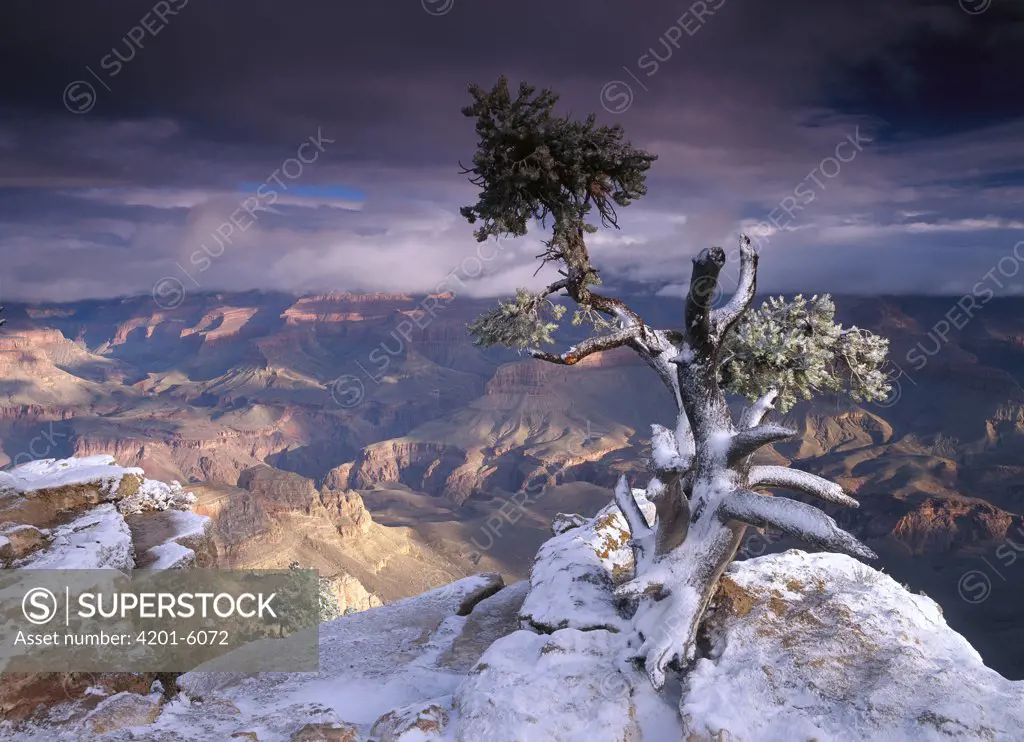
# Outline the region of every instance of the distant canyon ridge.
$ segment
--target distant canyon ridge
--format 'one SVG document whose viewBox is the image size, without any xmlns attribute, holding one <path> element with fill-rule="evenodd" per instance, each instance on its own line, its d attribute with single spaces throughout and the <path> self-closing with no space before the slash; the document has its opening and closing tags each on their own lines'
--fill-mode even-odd
<svg viewBox="0 0 1024 742">
<path fill-rule="evenodd" d="M 360 610 L 488 569 L 521 580 L 557 512 L 594 513 L 607 502 L 618 474 L 641 478 L 652 423 L 672 421 L 672 404 L 649 368 L 630 352 L 613 352 L 570 367 L 554 367 L 511 352 L 474 348 L 465 326 L 491 302 L 400 294 L 301 296 L 252 292 L 191 295 L 173 309 L 162 308 L 150 297 L 5 307 L 9 322 L 0 332 L 0 464 L 11 466 L 34 459 L 111 453 L 120 465 L 142 467 L 149 478 L 180 481 L 199 496 L 198 512 L 213 516 L 221 566 L 279 567 L 297 561 L 334 577 L 345 607 Z M 1024 299 L 994 299 L 964 322 L 948 325 L 958 297 L 837 297 L 840 320 L 890 337 L 894 392 L 883 404 L 859 405 L 829 397 L 800 405 L 786 417 L 800 433 L 768 456 L 839 482 L 862 502 L 861 510 L 830 513 L 880 554 L 886 572 L 939 601 L 951 626 L 968 638 L 991 666 L 1010 678 L 1024 678 L 1024 465 Z M 681 324 L 682 301 L 632 298 L 630 303 L 658 327 Z M 743 552 L 749 557 L 793 547 L 771 534 L 752 534 Z"/>
</svg>

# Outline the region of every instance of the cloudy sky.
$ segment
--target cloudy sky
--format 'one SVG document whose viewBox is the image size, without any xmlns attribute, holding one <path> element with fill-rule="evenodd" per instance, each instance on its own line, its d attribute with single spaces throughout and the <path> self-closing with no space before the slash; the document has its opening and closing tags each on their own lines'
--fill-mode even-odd
<svg viewBox="0 0 1024 742">
<path fill-rule="evenodd" d="M 561 92 L 561 110 L 624 125 L 632 143 L 660 155 L 649 176 L 649 195 L 620 214 L 621 230 L 592 237 L 592 253 L 605 274 L 647 284 L 651 292 L 672 293 L 688 277 L 691 256 L 709 244 L 733 245 L 740 230 L 756 228 L 763 234 L 762 289 L 773 291 L 888 293 L 963 293 L 992 271 L 1007 292 L 1023 292 L 1024 232 L 1024 5 L 1014 0 L 834 0 L 795 3 L 731 0 L 696 2 L 597 0 L 389 0 L 382 2 L 231 0 L 104 0 L 103 8 L 70 0 L 21 0 L 8 7 L 0 42 L 4 83 L 0 93 L 0 299 L 51 300 L 229 289 L 433 291 L 454 272 L 466 294 L 493 295 L 543 281 L 533 275 L 540 232 L 494 249 L 477 246 L 457 207 L 473 202 L 475 190 L 458 171 L 476 149 L 473 122 L 460 114 L 469 81 L 489 86 L 501 73 Z"/>
</svg>

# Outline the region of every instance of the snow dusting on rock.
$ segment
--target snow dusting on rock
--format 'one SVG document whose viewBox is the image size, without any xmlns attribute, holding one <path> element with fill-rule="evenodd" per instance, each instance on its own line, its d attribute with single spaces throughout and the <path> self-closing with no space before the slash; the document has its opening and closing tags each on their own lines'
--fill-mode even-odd
<svg viewBox="0 0 1024 742">
<path fill-rule="evenodd" d="M 131 474 L 141 478 L 145 475 L 141 468 L 128 468 L 116 466 L 113 455 L 96 455 L 87 457 L 63 459 L 42 459 L 26 463 L 6 472 L 0 472 L 0 489 L 22 494 L 30 493 L 34 491 L 81 484 L 100 483 L 112 499 L 117 495 L 117 486 L 126 474 Z"/>
<path fill-rule="evenodd" d="M 119 509 L 124 515 L 136 514 L 150 511 L 183 510 L 195 504 L 196 498 L 193 493 L 185 492 L 179 483 L 175 481 L 169 484 L 155 480 L 145 480 L 135 493 L 121 500 L 118 504 Z"/>
<path fill-rule="evenodd" d="M 629 543 L 630 535 L 628 524 L 616 505 L 608 505 L 585 525 L 572 528 L 551 539 L 541 546 L 531 571 L 529 593 L 521 610 L 524 627 L 548 632 L 570 627 L 584 630 L 602 628 L 614 631 L 625 631 L 629 625 L 613 605 L 612 589 L 616 578 L 625 578 L 632 568 L 633 556 Z"/>
<path fill-rule="evenodd" d="M 146 552 L 147 558 L 144 568 L 153 570 L 166 569 L 184 569 L 196 566 L 196 555 L 194 551 L 178 543 L 171 541 L 154 546 Z"/>
<path fill-rule="evenodd" d="M 641 739 L 639 725 L 631 696 L 629 679 L 619 668 L 615 648 L 621 648 L 621 639 L 604 630 L 586 631 L 563 629 L 549 635 L 518 631 L 496 641 L 484 654 L 468 678 L 455 692 L 454 707 L 459 719 L 458 742 L 475 742 L 480 739 L 495 742 L 633 742 Z"/>
<path fill-rule="evenodd" d="M 102 503 L 65 525 L 53 529 L 52 539 L 47 547 L 13 563 L 12 567 L 27 569 L 103 569 L 107 568 L 128 571 L 134 568 L 134 550 L 131 533 L 124 519 L 112 503 Z"/>
<path fill-rule="evenodd" d="M 216 660 L 178 678 L 179 695 L 166 703 L 158 694 L 113 694 L 85 718 L 67 716 L 50 726 L 0 726 L 0 738 L 30 742 L 68 742 L 87 738 L 108 742 L 179 742 L 183 740 L 254 740 L 258 742 L 792 742 L 1018 740 L 1024 725 L 1024 683 L 1008 681 L 984 666 L 977 652 L 945 623 L 938 605 L 926 597 L 912 595 L 890 578 L 848 557 L 792 551 L 733 564 L 725 575 L 701 631 L 702 655 L 683 673 L 671 673 L 662 691 L 655 691 L 644 670 L 633 661 L 639 641 L 624 606 L 612 601 L 612 588 L 631 566 L 628 528 L 618 509 L 610 505 L 591 519 L 559 518 L 569 528 L 542 545 L 529 580 L 505 588 L 498 574 L 477 575 L 405 600 L 342 617 L 320 626 L 318 673 L 222 672 Z M 232 652 L 232 660 L 258 667 L 261 655 L 294 651 L 294 637 L 258 641 Z M 105 503 L 89 513 L 97 533 L 118 532 L 116 507 Z M 173 566 L 184 554 L 165 538 L 154 548 L 158 564 Z M 144 511 L 129 518 L 153 518 L 166 527 L 167 512 Z M 201 526 L 184 517 L 170 529 L 182 533 Z M 51 536 L 62 545 L 75 534 L 60 526 Z"/>
<path fill-rule="evenodd" d="M 98 455 L 60 460 L 50 459 L 32 461 L 0 474 L 0 552 L 0 565 L 17 568 L 48 569 L 154 569 L 211 566 L 216 557 L 211 532 L 212 520 L 190 511 L 197 499 L 176 482 L 169 484 L 144 478 L 143 469 L 118 466 L 111 455 Z"/>
<path fill-rule="evenodd" d="M 847 556 L 827 553 L 810 554 L 795 550 L 733 564 L 723 580 L 716 607 L 704 626 L 712 645 L 710 656 L 699 660 L 688 674 L 681 709 L 688 741 L 729 739 L 738 742 L 834 742 L 858 740 L 881 742 L 971 740 L 1011 741 L 1021 739 L 1024 728 L 1024 682 L 1009 681 L 987 667 L 969 643 L 946 624 L 939 606 L 928 597 L 911 594 L 893 579 Z"/>
</svg>

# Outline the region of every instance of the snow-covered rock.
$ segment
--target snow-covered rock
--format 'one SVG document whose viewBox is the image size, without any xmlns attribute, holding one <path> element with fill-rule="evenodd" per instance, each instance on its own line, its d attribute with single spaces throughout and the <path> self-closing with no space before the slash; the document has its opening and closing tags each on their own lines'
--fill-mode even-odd
<svg viewBox="0 0 1024 742">
<path fill-rule="evenodd" d="M 116 466 L 112 456 L 98 455 L 88 457 L 59 460 L 51 459 L 32 461 L 0 474 L 0 521 L 33 525 L 42 528 L 66 523 L 69 518 L 90 507 L 133 496 L 145 480 L 142 469 Z"/>
<path fill-rule="evenodd" d="M 136 567 L 140 569 L 154 569 L 183 568 L 195 566 L 210 567 L 215 565 L 216 557 L 212 531 L 213 523 L 211 518 L 184 510 L 165 509 L 161 510 L 145 510 L 126 516 L 126 520 L 132 532 L 138 554 Z"/>
<path fill-rule="evenodd" d="M 483 655 L 469 676 L 455 693 L 454 706 L 459 722 L 454 738 L 458 742 L 485 740 L 492 742 L 636 742 L 643 739 L 629 688 L 630 680 L 620 669 L 615 650 L 623 645 L 619 638 L 605 630 L 585 631 L 569 628 L 547 635 L 521 630 L 497 640 Z"/>
<path fill-rule="evenodd" d="M 153 723 L 159 712 L 163 699 L 161 693 L 152 693 L 146 696 L 127 692 L 122 692 L 103 699 L 86 717 L 83 726 L 87 727 L 95 736 L 111 731 L 135 727 L 143 727 Z"/>
<path fill-rule="evenodd" d="M 615 583 L 629 577 L 634 559 L 629 543 L 630 533 L 628 524 L 616 505 L 612 504 L 605 507 L 593 518 L 581 525 L 570 527 L 541 546 L 531 570 L 530 589 L 520 613 L 524 627 L 549 632 L 564 628 L 590 629 L 601 628 L 613 631 L 626 631 L 630 623 L 620 615 L 613 602 L 612 589 Z M 563 517 L 558 523 L 572 522 Z"/>
<path fill-rule="evenodd" d="M 194 551 L 174 541 L 170 541 L 154 546 L 145 552 L 146 561 L 140 563 L 140 568 L 156 570 L 167 569 L 184 569 L 196 566 L 196 555 Z"/>
<path fill-rule="evenodd" d="M 12 567 L 26 569 L 115 569 L 127 572 L 134 568 L 134 549 L 131 532 L 124 519 L 112 503 L 103 503 L 91 509 L 83 515 L 66 524 L 53 529 L 52 538 L 47 547 L 34 552 L 25 558 L 13 562 Z"/>
<path fill-rule="evenodd" d="M 723 578 L 715 608 L 704 625 L 711 644 L 710 656 L 698 660 L 687 676 L 681 709 L 687 740 L 727 740 L 739 742 L 767 742 L 872 740 L 877 742 L 1021 739 L 1024 728 L 1024 682 L 1011 682 L 984 665 L 981 657 L 963 637 L 947 626 L 940 607 L 928 597 L 911 594 L 893 579 L 847 556 L 827 553 L 810 554 L 795 550 L 733 564 Z"/>
<path fill-rule="evenodd" d="M 76 485 L 97 485 L 111 500 L 118 496 L 126 497 L 134 493 L 144 477 L 143 470 L 135 467 L 127 468 L 116 465 L 114 457 L 109 455 L 96 455 L 87 457 L 63 459 L 42 459 L 28 462 L 6 472 L 0 472 L 0 492 L 27 494 Z M 137 476 L 139 480 L 132 485 L 126 484 L 126 489 L 119 492 L 125 475 Z"/>
<path fill-rule="evenodd" d="M 188 511 L 196 499 L 177 485 L 145 480 L 142 469 L 118 466 L 112 456 L 100 455 L 74 459 L 33 461 L 0 474 L 0 568 L 29 569 L 113 569 L 126 572 L 136 568 L 161 569 L 216 565 L 216 555 L 209 518 Z M 140 676 L 128 673 L 110 674 L 115 692 L 125 690 L 116 702 L 96 707 L 96 696 L 87 693 L 78 673 L 22 673 L 16 677 L 8 674 L 0 685 L 0 716 L 8 719 L 29 717 L 48 722 L 78 719 L 82 738 L 91 738 L 101 728 L 106 731 L 134 724 L 148 724 L 160 708 L 152 694 L 139 693 Z M 88 711 L 91 721 L 81 720 Z"/>
<path fill-rule="evenodd" d="M 169 484 L 155 480 L 144 480 L 135 493 L 119 501 L 118 508 L 125 515 L 129 515 L 152 511 L 185 510 L 196 504 L 196 498 L 193 493 L 184 491 L 180 484 L 176 481 Z"/>
<path fill-rule="evenodd" d="M 111 455 L 33 461 L 0 474 L 0 550 L 0 566 L 54 569 L 148 568 L 153 569 L 213 566 L 216 561 L 211 518 L 190 512 L 197 498 L 179 485 L 144 479 L 143 469 L 118 466 Z"/>
<path fill-rule="evenodd" d="M 152 724 L 99 731 L 82 721 L 44 729 L 28 727 L 0 738 L 31 742 L 62 742 L 87 738 L 108 742 L 179 742 L 183 739 L 252 740 L 259 742 L 721 742 L 838 742 L 964 739 L 998 742 L 1017 740 L 1024 725 L 1024 683 L 1008 681 L 986 667 L 967 642 L 947 626 L 935 602 L 912 594 L 884 575 L 848 557 L 792 551 L 733 564 L 723 579 L 701 633 L 701 646 L 710 649 L 680 678 L 672 678 L 656 693 L 645 672 L 631 661 L 638 644 L 624 617 L 621 629 L 566 627 L 549 633 L 519 626 L 518 613 L 542 595 L 570 617 L 576 597 L 587 615 L 619 616 L 613 603 L 585 590 L 610 587 L 625 562 L 621 517 L 608 507 L 596 517 L 553 538 L 542 548 L 534 569 L 543 576 L 554 572 L 569 597 L 554 597 L 551 580 L 537 579 L 503 587 L 498 575 L 478 575 L 399 602 L 336 619 L 320 626 L 318 673 L 216 672 L 216 662 L 179 678 L 180 695 L 161 706 Z M 235 657 L 291 651 L 289 638 L 262 641 L 235 651 Z M 123 701 L 126 719 L 146 718 L 145 694 Z M 572 580 L 573 575 L 602 574 L 601 581 Z"/>
<path fill-rule="evenodd" d="M 443 742 L 449 738 L 449 731 L 451 696 L 445 696 L 420 703 L 411 704 L 383 715 L 371 728 L 370 735 L 380 742 Z"/>
<path fill-rule="evenodd" d="M 578 514 L 557 513 L 550 524 L 553 535 L 557 536 L 562 534 L 569 530 L 585 525 L 589 522 L 589 519 Z"/>
<path fill-rule="evenodd" d="M 46 544 L 51 536 L 51 531 L 40 529 L 28 524 L 6 524 L 0 526 L 0 562 L 11 561 L 25 556 Z M 6 541 L 9 545 L 8 553 L 5 558 L 2 542 Z"/>
</svg>

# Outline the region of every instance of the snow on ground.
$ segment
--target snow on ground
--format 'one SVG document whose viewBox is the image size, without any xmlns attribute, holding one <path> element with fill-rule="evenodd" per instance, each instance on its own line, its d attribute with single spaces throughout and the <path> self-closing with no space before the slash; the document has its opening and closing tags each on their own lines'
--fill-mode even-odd
<svg viewBox="0 0 1024 742">
<path fill-rule="evenodd" d="M 46 547 L 16 562 L 11 566 L 24 569 L 104 569 L 108 568 L 127 571 L 134 567 L 134 552 L 131 533 L 123 517 L 112 503 L 102 503 L 67 524 L 52 529 L 52 540 Z"/>
<path fill-rule="evenodd" d="M 557 631 L 550 635 L 521 630 L 495 641 L 480 659 L 475 672 L 471 673 L 455 692 L 454 706 L 459 722 L 457 742 L 481 740 L 492 742 L 617 742 L 640 739 L 640 728 L 632 695 L 628 668 L 619 664 L 618 655 L 624 647 L 623 637 L 604 630 L 584 631 L 570 628 Z"/>
<path fill-rule="evenodd" d="M 154 545 L 138 555 L 137 567 L 141 569 L 181 569 L 197 566 L 197 556 L 193 548 L 196 539 L 206 538 L 212 526 L 212 520 L 207 516 L 197 514 L 190 511 L 172 510 L 164 510 L 158 513 L 153 513 L 148 517 L 160 519 L 163 542 Z"/>
<path fill-rule="evenodd" d="M 116 494 L 115 487 L 126 474 L 135 474 L 141 480 L 145 474 L 141 468 L 128 468 L 117 466 L 112 455 L 96 455 L 87 457 L 63 459 L 42 459 L 26 463 L 6 472 L 0 472 L 0 492 L 5 490 L 23 494 L 49 488 L 97 482 L 103 484 L 103 489 L 113 498 Z"/>
<path fill-rule="evenodd" d="M 195 504 L 196 498 L 193 493 L 184 491 L 180 484 L 176 481 L 169 484 L 156 480 L 146 480 L 141 484 L 136 492 L 120 501 L 118 506 L 123 514 L 128 515 L 151 511 L 182 510 L 190 507 Z"/>
<path fill-rule="evenodd" d="M 168 518 L 173 527 L 174 533 L 173 540 L 188 538 L 201 537 L 205 535 L 211 521 L 209 517 L 189 511 L 177 510 L 167 511 L 165 518 Z"/>
<path fill-rule="evenodd" d="M 371 725 L 385 712 L 434 696 L 452 693 L 463 676 L 434 662 L 466 619 L 455 615 L 463 600 L 486 583 L 476 576 L 414 598 L 344 617 L 320 626 L 320 671 L 315 673 L 267 673 L 252 675 L 230 672 L 190 672 L 179 680 L 186 692 L 167 704 L 154 724 L 143 729 L 113 731 L 93 738 L 105 740 L 145 740 L 168 742 L 197 739 L 231 740 L 236 732 L 252 732 L 256 737 L 241 735 L 233 739 L 257 739 L 261 742 L 284 742 L 304 724 L 356 724 L 368 734 Z M 82 727 L 73 726 L 62 729 L 23 729 L 1 738 L 24 742 L 67 742 L 82 739 Z M 287 651 L 288 638 L 279 641 L 282 651 Z"/>
<path fill-rule="evenodd" d="M 731 565 L 723 589 L 732 608 L 717 612 L 708 622 L 712 643 L 711 657 L 699 660 L 688 676 L 681 711 L 694 738 L 770 742 L 816 739 L 820 742 L 858 740 L 879 742 L 973 740 L 1004 742 L 1021 739 L 1024 726 L 1024 682 L 1009 681 L 987 667 L 969 643 L 947 625 L 937 604 L 923 595 L 913 595 L 889 577 L 847 556 L 826 553 L 810 554 L 795 550 Z"/>
<path fill-rule="evenodd" d="M 195 551 L 172 541 L 170 541 L 153 547 L 146 552 L 145 569 L 157 570 L 166 569 L 183 569 L 195 566 L 196 556 Z"/>
<path fill-rule="evenodd" d="M 640 642 L 610 600 L 611 587 L 627 564 L 628 532 L 618 510 L 609 506 L 591 520 L 549 540 L 540 550 L 531 581 L 502 589 L 498 575 L 479 575 L 396 603 L 343 617 L 320 626 L 318 673 L 223 673 L 223 658 L 180 677 L 181 694 L 156 713 L 151 697 L 132 694 L 104 707 L 80 725 L 12 730 L 0 724 L 0 738 L 29 742 L 66 742 L 87 738 L 108 742 L 254 739 L 264 742 L 328 739 L 384 742 L 808 742 L 879 742 L 973 740 L 1012 742 L 1024 727 L 1024 683 L 1008 681 L 984 666 L 978 653 L 946 624 L 936 603 L 911 594 L 888 577 L 846 556 L 791 551 L 735 564 L 726 573 L 705 626 L 707 652 L 682 678 L 672 674 L 660 694 L 654 691 L 644 672 L 631 661 Z M 232 653 L 234 660 L 258 659 L 261 652 L 294 653 L 294 638 L 256 642 Z M 585 618 L 578 626 L 537 632 L 537 620 L 518 629 L 519 614 L 572 623 L 575 609 Z M 618 632 L 590 624 L 608 622 L 617 616 Z"/>
</svg>

